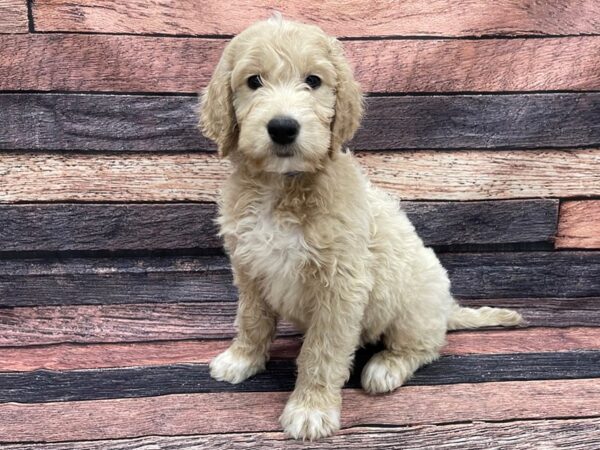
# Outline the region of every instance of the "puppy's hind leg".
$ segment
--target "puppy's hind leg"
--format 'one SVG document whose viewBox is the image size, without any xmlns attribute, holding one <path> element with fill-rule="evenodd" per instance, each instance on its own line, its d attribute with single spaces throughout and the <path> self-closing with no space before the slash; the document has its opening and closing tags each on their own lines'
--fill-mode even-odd
<svg viewBox="0 0 600 450">
<path fill-rule="evenodd" d="M 441 320 L 439 324 L 429 323 L 426 330 L 410 326 L 415 324 L 408 319 L 402 323 L 398 321 L 390 326 L 385 332 L 384 337 L 385 350 L 379 352 L 372 357 L 362 371 L 361 382 L 364 390 L 369 393 L 374 394 L 391 392 L 406 382 L 418 368 L 437 359 L 445 338 L 445 323 Z"/>
</svg>

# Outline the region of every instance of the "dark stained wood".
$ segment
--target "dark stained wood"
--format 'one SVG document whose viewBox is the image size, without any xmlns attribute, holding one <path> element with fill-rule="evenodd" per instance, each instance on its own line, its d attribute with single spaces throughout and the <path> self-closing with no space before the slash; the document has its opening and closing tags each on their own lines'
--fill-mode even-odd
<svg viewBox="0 0 600 450">
<path fill-rule="evenodd" d="M 228 392 L 264 392 L 293 391 L 296 379 L 296 365 L 292 360 L 269 361 L 266 371 L 238 384 L 217 381 L 210 377 L 208 364 L 189 364 L 131 368 L 123 368 L 59 372 L 43 370 L 38 371 L 0 374 L 0 402 L 37 403 L 159 396 L 174 394 Z M 412 378 L 406 382 L 406 386 L 496 382 L 590 378 L 600 378 L 600 351 L 561 353 L 532 353 L 489 355 L 446 356 L 418 370 Z M 360 389 L 360 373 L 373 352 L 360 350 L 356 357 L 352 376 L 346 384 L 347 388 Z"/>
<path fill-rule="evenodd" d="M 492 148 L 496 147 L 535 148 L 577 146 L 600 144 L 600 93 L 571 93 L 565 94 L 477 95 L 377 97 L 367 98 L 367 113 L 357 136 L 350 144 L 351 148 L 365 150 L 454 148 Z M 0 137 L 0 149 L 47 150 L 164 151 L 201 150 L 214 151 L 216 147 L 197 130 L 197 97 L 84 94 L 0 94 L 0 121 L 6 124 Z"/>
<path fill-rule="evenodd" d="M 230 346 L 231 340 L 193 340 L 158 342 L 142 342 L 103 344 L 62 344 L 46 346 L 22 347 L 4 347 L 0 353 L 0 372 L 31 371 L 40 369 L 60 370 L 88 369 L 198 363 L 206 363 Z M 443 355 L 553 352 L 581 350 L 597 350 L 600 346 L 600 328 L 539 328 L 452 332 L 447 335 L 448 344 L 441 350 Z M 297 337 L 286 338 L 280 337 L 273 342 L 270 353 L 272 360 L 293 359 L 297 357 L 301 344 L 301 339 Z"/>
<path fill-rule="evenodd" d="M 331 437 L 310 443 L 310 449 L 329 449 L 333 448 L 356 449 L 377 448 L 394 449 L 401 442 L 402 448 L 421 449 L 437 448 L 442 441 L 445 449 L 463 450 L 466 448 L 476 450 L 488 450 L 492 442 L 498 448 L 524 449 L 533 448 L 567 448 L 573 450 L 587 450 L 600 446 L 600 419 L 596 418 L 585 419 L 553 420 L 522 420 L 505 423 L 486 423 L 478 422 L 463 424 L 405 426 L 400 428 L 371 426 L 352 428 L 340 431 Z M 133 450 L 157 448 L 167 448 L 173 450 L 212 450 L 216 448 L 225 448 L 235 450 L 245 450 L 257 448 L 268 449 L 305 450 L 307 446 L 306 442 L 291 440 L 281 432 L 258 432 L 254 433 L 213 434 L 189 436 L 151 436 L 127 439 L 57 443 L 0 445 L 0 449 L 7 450 Z"/>
<path fill-rule="evenodd" d="M 554 200 L 531 200 L 514 201 L 476 202 L 402 202 L 401 207 L 405 210 L 420 236 L 427 245 L 475 244 L 496 243 L 540 242 L 553 241 L 555 232 L 558 208 Z"/>
<path fill-rule="evenodd" d="M 50 442 L 111 439 L 153 435 L 169 435 L 269 431 L 280 430 L 278 419 L 289 394 L 288 393 L 241 393 L 185 394 L 115 400 L 24 404 L 10 403 L 0 404 L 0 442 Z M 559 380 L 466 384 L 439 386 L 407 386 L 390 395 L 380 396 L 369 396 L 360 391 L 349 389 L 343 392 L 342 427 L 349 427 L 370 424 L 393 425 L 413 425 L 477 421 L 497 421 L 562 417 L 582 418 L 597 416 L 600 385 L 596 379 L 581 380 Z"/>
<path fill-rule="evenodd" d="M 348 41 L 344 43 L 349 60 L 355 67 L 356 76 L 366 92 L 427 92 L 577 90 L 596 90 L 600 88 L 596 56 L 600 51 L 600 36 L 578 36 L 565 38 L 531 39 L 440 40 L 382 40 Z M 221 39 L 171 38 L 113 35 L 32 34 L 28 35 L 0 35 L 0 47 L 6 51 L 0 62 L 0 90 L 158 92 L 195 93 L 207 84 L 226 41 Z"/>
<path fill-rule="evenodd" d="M 568 201 L 561 204 L 556 243 L 556 248 L 585 248 L 589 249 L 600 248 L 600 200 L 590 200 L 588 201 Z"/>
<path fill-rule="evenodd" d="M 34 259 L 0 260 L 0 306 L 75 305 L 199 302 L 224 302 L 236 300 L 236 292 L 231 282 L 230 266 L 226 258 L 221 256 L 169 257 L 70 258 L 50 260 Z M 438 256 L 449 273 L 454 295 L 458 298 L 484 299 L 489 298 L 543 298 L 600 297 L 600 252 L 517 252 L 509 253 L 493 252 L 489 253 L 443 253 Z M 8 312 L 11 316 L 18 315 L 18 310 Z"/>
<path fill-rule="evenodd" d="M 180 249 L 209 248 L 219 248 L 223 245 L 217 235 L 217 228 L 214 222 L 216 215 L 216 204 L 169 203 L 165 204 L 68 204 L 0 205 L 0 250 L 5 251 L 27 251 L 40 250 L 45 251 L 68 250 Z"/>
<path fill-rule="evenodd" d="M 0 260 L 0 306 L 59 305 L 198 302 L 209 301 L 232 301 L 237 297 L 232 282 L 227 258 L 219 256 L 199 257 L 132 257 L 110 258 L 68 258 L 49 261 L 37 259 L 11 260 Z M 600 295 L 600 252 L 524 252 L 496 253 L 445 253 L 438 255 L 451 276 L 453 294 L 459 298 L 574 297 L 592 297 Z"/>
<path fill-rule="evenodd" d="M 47 260 L 39 259 L 0 260 L 0 306 L 88 304 L 141 303 L 162 303 L 235 300 L 236 296 L 228 261 L 222 257 L 134 257 L 81 259 L 71 258 Z"/>
<path fill-rule="evenodd" d="M 217 235 L 216 218 L 216 204 L 69 204 L 0 205 L 0 251 L 114 250 L 149 249 L 153 250 L 170 249 L 219 248 L 223 245 Z M 427 245 L 486 243 L 546 242 L 552 241 L 556 231 L 557 200 L 527 200 L 515 201 L 452 203 L 432 202 L 403 202 L 403 206 Z"/>
<path fill-rule="evenodd" d="M 448 271 L 452 284 L 452 293 L 459 298 L 498 298 L 531 297 L 592 297 L 600 295 L 600 252 L 522 252 L 520 253 L 507 253 L 457 254 L 447 253 L 439 255 L 441 262 Z"/>
<path fill-rule="evenodd" d="M 328 33 L 345 37 L 422 35 L 427 36 L 546 35 L 598 33 L 600 26 L 600 7 L 592 0 L 578 0 L 566 2 L 519 2 L 503 0 L 490 4 L 484 1 L 462 1 L 440 0 L 433 2 L 414 0 L 395 2 L 380 0 L 367 2 L 334 0 L 316 5 L 297 0 L 282 2 L 271 0 L 258 0 L 249 4 L 241 0 L 222 2 L 215 0 L 204 1 L 199 9 L 197 2 L 157 3 L 150 8 L 143 0 L 127 0 L 123 1 L 97 0 L 75 3 L 69 0 L 36 0 L 32 6 L 37 31 L 71 31 L 88 32 L 185 34 L 191 35 L 236 34 L 254 22 L 269 17 L 275 9 L 286 18 L 319 25 Z"/>
<path fill-rule="evenodd" d="M 579 150 L 477 151 L 444 151 L 366 152 L 356 153 L 359 161 L 374 184 L 406 200 L 466 200 L 547 197 L 600 196 L 600 149 Z M 4 153 L 0 159 L 0 172 L 3 182 L 0 186 L 0 203 L 56 201 L 215 201 L 226 176 L 231 170 L 229 163 L 212 155 L 195 153 L 150 155 L 134 154 L 107 155 L 103 154 L 78 155 L 25 153 L 21 154 Z"/>
<path fill-rule="evenodd" d="M 27 0 L 0 0 L 0 33 L 28 33 L 28 23 Z"/>
</svg>

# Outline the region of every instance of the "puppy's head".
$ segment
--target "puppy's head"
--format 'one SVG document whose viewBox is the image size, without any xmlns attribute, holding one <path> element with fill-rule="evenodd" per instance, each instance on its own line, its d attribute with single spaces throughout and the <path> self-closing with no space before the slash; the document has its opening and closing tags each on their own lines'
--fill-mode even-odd
<svg viewBox="0 0 600 450">
<path fill-rule="evenodd" d="M 278 16 L 265 21 L 256 23 L 237 36 L 227 45 L 211 80 L 202 97 L 201 128 L 205 135 L 216 142 L 222 156 L 230 155 L 237 161 L 248 164 L 257 170 L 277 173 L 314 172 L 320 169 L 327 158 L 334 156 L 354 134 L 359 125 L 363 109 L 361 92 L 344 57 L 341 44 L 315 26 L 285 21 Z"/>
</svg>

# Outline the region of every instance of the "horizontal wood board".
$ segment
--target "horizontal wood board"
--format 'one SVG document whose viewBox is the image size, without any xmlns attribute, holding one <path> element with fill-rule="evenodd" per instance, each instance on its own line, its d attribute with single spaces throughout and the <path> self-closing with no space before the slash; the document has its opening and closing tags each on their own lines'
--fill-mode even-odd
<svg viewBox="0 0 600 450">
<path fill-rule="evenodd" d="M 424 425 L 397 427 L 379 427 L 375 426 L 359 427 L 344 430 L 331 437 L 310 443 L 310 449 L 320 449 L 343 448 L 347 449 L 386 448 L 396 448 L 400 441 L 404 448 L 436 448 L 442 441 L 445 449 L 463 450 L 467 448 L 474 450 L 488 450 L 492 444 L 496 448 L 509 448 L 517 450 L 536 448 L 567 448 L 571 450 L 586 450 L 600 446 L 600 419 L 595 418 L 588 419 L 552 420 L 520 420 L 503 423 L 474 422 L 465 424 L 435 425 Z M 257 432 L 185 436 L 154 436 L 126 439 L 45 444 L 11 444 L 0 446 L 3 450 L 32 450 L 36 449 L 51 450 L 148 450 L 160 448 L 191 450 L 212 450 L 216 448 L 225 448 L 233 450 L 246 450 L 253 447 L 268 449 L 302 450 L 308 448 L 305 442 L 291 440 L 281 432 Z"/>
<path fill-rule="evenodd" d="M 207 363 L 218 354 L 227 349 L 231 342 L 228 338 L 222 340 L 189 340 L 154 342 L 142 342 L 103 344 L 64 344 L 21 347 L 4 347 L 0 353 L 0 372 L 24 372 L 42 369 L 57 371 L 63 370 L 91 369 L 167 365 L 172 364 Z M 533 328 L 457 331 L 447 334 L 447 343 L 441 350 L 441 355 L 456 355 L 520 353 L 562 352 L 580 350 L 600 350 L 600 328 L 580 327 L 559 328 L 539 327 Z M 270 350 L 271 360 L 293 359 L 297 357 L 302 342 L 300 337 L 278 337 L 272 344 Z"/>
<path fill-rule="evenodd" d="M 580 248 L 595 249 L 600 248 L 600 200 L 589 200 L 587 201 L 566 201 L 561 204 L 556 243 L 556 248 Z"/>
<path fill-rule="evenodd" d="M 234 301 L 236 296 L 231 280 L 229 261 L 223 256 L 175 256 L 155 257 L 146 257 L 29 259 L 0 260 L 0 306 L 13 306 L 95 304 L 164 303 L 218 301 Z M 600 296 L 600 252 L 491 252 L 487 253 L 443 253 L 438 256 L 450 275 L 453 294 L 458 298 L 546 298 L 593 297 Z"/>
<path fill-rule="evenodd" d="M 546 197 L 600 196 L 600 149 L 579 149 L 581 150 L 472 151 L 360 152 L 356 154 L 358 161 L 374 184 L 405 200 L 477 200 Z M 213 155 L 195 153 L 181 154 L 162 154 L 78 155 L 25 153 L 19 154 L 3 153 L 0 157 L 0 172 L 4 182 L 0 187 L 0 203 L 66 201 L 100 202 L 105 201 L 216 201 L 221 187 L 231 169 L 229 163 Z"/>
<path fill-rule="evenodd" d="M 241 0 L 228 1 L 206 0 L 201 3 L 189 1 L 172 4 L 155 3 L 151 8 L 142 0 L 123 0 L 119 2 L 97 0 L 75 3 L 70 0 L 37 0 L 32 4 L 36 31 L 68 31 L 106 33 L 129 33 L 189 35 L 230 35 L 237 34 L 255 21 L 267 18 L 276 10 L 286 18 L 319 25 L 328 33 L 342 37 L 385 36 L 417 36 L 552 35 L 597 33 L 600 29 L 600 8 L 594 0 L 572 0 L 568 2 L 517 2 L 509 0 L 500 0 L 491 4 L 482 0 L 472 1 L 439 0 L 426 2 L 415 0 L 396 2 L 377 0 L 368 2 L 335 0 L 317 4 L 295 1 L 256 0 L 250 4 Z"/>
<path fill-rule="evenodd" d="M 27 5 L 27 0 L 0 0 L 0 34 L 5 33 L 27 33 L 29 29 Z"/>
<path fill-rule="evenodd" d="M 215 204 L 170 203 L 160 204 L 72 204 L 0 205 L 0 252 L 15 251 L 118 250 L 173 250 L 221 248 L 222 244 L 219 238 L 216 223 L 217 209 Z M 514 201 L 452 202 L 402 202 L 402 209 L 406 211 L 421 237 L 427 245 L 544 242 L 551 242 L 555 236 L 558 205 L 558 200 L 519 200 Z"/>
<path fill-rule="evenodd" d="M 111 439 L 153 435 L 183 435 L 216 433 L 280 431 L 278 419 L 289 393 L 229 393 L 168 395 L 155 397 L 90 401 L 26 404 L 0 403 L 0 442 L 50 442 Z M 405 425 L 438 424 L 475 421 L 497 421 L 562 417 L 583 418 L 597 416 L 600 385 L 596 379 L 581 380 L 553 380 L 518 382 L 498 382 L 436 386 L 407 386 L 387 396 L 369 396 L 358 390 L 346 389 L 343 394 L 342 427 L 350 427 L 368 424 Z"/>
<path fill-rule="evenodd" d="M 480 95 L 367 97 L 366 114 L 357 135 L 349 144 L 352 149 L 367 150 L 470 148 L 544 148 L 600 145 L 600 93 L 564 93 L 558 94 Z M 198 99 L 194 97 L 138 95 L 74 94 L 28 94 L 0 94 L 0 121 L 5 124 L 0 134 L 0 149 L 14 150 L 191 151 L 215 151 L 213 143 L 201 136 L 197 126 Z"/>
<path fill-rule="evenodd" d="M 577 36 L 573 37 L 538 39 L 431 40 L 355 40 L 343 43 L 357 78 L 366 92 L 489 92 L 563 90 L 600 90 L 600 80 L 597 75 L 597 55 L 600 51 L 600 36 Z M 31 34 L 27 35 L 0 35 L 0 48 L 5 49 L 4 57 L 0 59 L 0 90 L 139 92 L 164 92 L 195 93 L 206 85 L 226 43 L 224 39 L 151 37 L 145 36 L 77 34 Z"/>
<path fill-rule="evenodd" d="M 236 313 L 236 302 L 153 304 L 92 305 L 6 308 L 0 308 L 0 346 L 21 346 L 73 343 L 83 344 L 202 339 L 227 339 L 235 336 L 234 320 Z M 492 306 L 513 308 L 521 313 L 529 326 L 554 327 L 567 327 L 571 326 L 600 327 L 600 297 L 595 298 L 543 299 L 522 298 L 518 299 L 472 299 L 459 301 L 466 306 Z M 299 335 L 299 331 L 287 322 L 280 322 L 277 333 L 281 336 Z"/>
</svg>

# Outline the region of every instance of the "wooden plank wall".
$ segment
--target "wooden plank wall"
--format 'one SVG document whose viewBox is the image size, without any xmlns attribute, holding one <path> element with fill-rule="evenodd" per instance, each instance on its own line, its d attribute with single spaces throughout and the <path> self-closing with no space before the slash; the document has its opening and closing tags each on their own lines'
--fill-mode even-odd
<svg viewBox="0 0 600 450">
<path fill-rule="evenodd" d="M 210 380 L 207 364 L 233 337 L 236 294 L 214 225 L 215 201 L 230 164 L 217 158 L 214 145 L 197 132 L 196 93 L 205 86 L 227 40 L 250 24 L 278 9 L 287 17 L 314 23 L 341 39 L 367 97 L 367 115 L 351 146 L 373 182 L 397 196 L 427 244 L 436 248 L 452 279 L 454 295 L 464 304 L 505 306 L 520 310 L 529 323 L 524 329 L 451 333 L 441 360 L 420 371 L 408 385 L 392 395 L 373 398 L 362 394 L 355 374 L 344 391 L 343 431 L 313 448 L 434 447 L 443 441 L 447 448 L 543 448 L 551 446 L 586 449 L 600 447 L 600 21 L 598 0 L 538 1 L 523 0 L 341 1 L 320 2 L 259 0 L 157 2 L 145 0 L 0 0 L 0 449 L 147 448 L 300 448 L 301 444 L 285 440 L 276 421 L 294 381 L 294 364 L 300 342 L 292 326 L 281 323 L 268 372 L 236 387 Z M 358 352 L 358 373 L 372 349 Z"/>
</svg>

